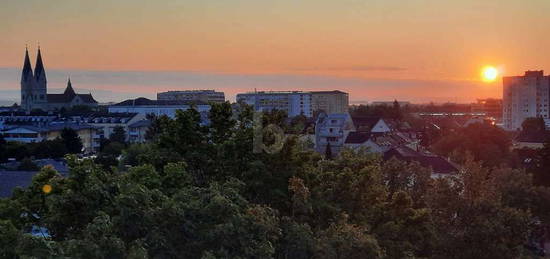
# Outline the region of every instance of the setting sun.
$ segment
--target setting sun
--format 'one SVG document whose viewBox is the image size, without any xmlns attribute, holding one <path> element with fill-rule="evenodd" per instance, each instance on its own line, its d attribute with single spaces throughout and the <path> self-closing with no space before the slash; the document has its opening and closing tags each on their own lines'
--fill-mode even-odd
<svg viewBox="0 0 550 259">
<path fill-rule="evenodd" d="M 492 82 L 496 79 L 498 75 L 498 71 L 495 67 L 491 66 L 487 66 L 482 69 L 482 77 L 483 81 L 488 82 Z"/>
</svg>

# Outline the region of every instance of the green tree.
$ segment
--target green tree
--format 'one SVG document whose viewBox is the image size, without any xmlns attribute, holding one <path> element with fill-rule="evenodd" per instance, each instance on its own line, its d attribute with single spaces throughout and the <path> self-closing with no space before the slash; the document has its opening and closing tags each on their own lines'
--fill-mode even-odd
<svg viewBox="0 0 550 259">
<path fill-rule="evenodd" d="M 333 158 L 331 146 L 329 141 L 326 146 L 325 153 L 325 159 L 330 160 Z"/>
<path fill-rule="evenodd" d="M 365 234 L 368 230 L 364 227 L 347 223 L 347 215 L 342 214 L 336 223 L 332 223 L 326 230 L 321 232 L 318 238 L 318 247 L 315 253 L 315 258 L 383 258 L 383 253 L 375 238 L 371 235 Z"/>
<path fill-rule="evenodd" d="M 73 154 L 77 154 L 82 152 L 83 145 L 81 140 L 76 131 L 70 128 L 64 128 L 61 133 L 61 138 L 63 141 L 68 152 L 68 153 Z"/>
<path fill-rule="evenodd" d="M 474 123 L 440 138 L 432 147 L 435 152 L 441 155 L 449 157 L 454 152 L 460 154 L 460 157 L 466 157 L 470 154 L 476 161 L 480 161 L 487 166 L 498 166 L 502 164 L 506 164 L 510 165 L 513 160 L 512 152 L 510 152 L 511 140 L 507 133 L 495 126 L 487 124 L 478 123 Z M 465 159 L 456 162 L 464 163 Z"/>
<path fill-rule="evenodd" d="M 3 162 L 7 160 L 7 142 L 5 140 L 3 135 L 1 133 L 0 135 L 0 162 Z"/>
<path fill-rule="evenodd" d="M 18 242 L 19 232 L 17 228 L 8 220 L 0 220 L 0 258 L 17 258 L 16 249 Z"/>
<path fill-rule="evenodd" d="M 21 171 L 38 171 L 39 169 L 37 165 L 29 158 L 24 158 L 20 163 L 17 169 Z"/>
<path fill-rule="evenodd" d="M 123 126 L 117 126 L 113 128 L 113 132 L 112 133 L 109 137 L 109 140 L 112 142 L 117 142 L 123 144 L 127 143 L 126 142 L 126 132 Z"/>
<path fill-rule="evenodd" d="M 522 246 L 527 243 L 532 228 L 530 211 L 520 208 L 507 206 L 502 199 L 502 192 L 496 184 L 499 176 L 488 169 L 484 168 L 479 164 L 469 161 L 466 166 L 456 177 L 446 178 L 441 178 L 435 181 L 434 188 L 430 193 L 429 202 L 435 226 L 437 227 L 436 238 L 438 242 L 434 252 L 437 258 L 493 258 L 497 255 L 502 258 L 518 258 L 526 253 Z"/>
<path fill-rule="evenodd" d="M 236 122 L 233 118 L 232 108 L 229 102 L 222 103 L 213 103 L 210 110 L 209 114 L 210 124 L 210 136 L 213 142 L 218 144 L 228 140 L 233 132 L 233 127 L 235 127 Z"/>
<path fill-rule="evenodd" d="M 526 118 L 522 123 L 522 131 L 527 132 L 533 133 L 536 132 L 541 132 L 545 131 L 545 123 L 542 117 L 537 117 L 535 118 Z"/>
</svg>

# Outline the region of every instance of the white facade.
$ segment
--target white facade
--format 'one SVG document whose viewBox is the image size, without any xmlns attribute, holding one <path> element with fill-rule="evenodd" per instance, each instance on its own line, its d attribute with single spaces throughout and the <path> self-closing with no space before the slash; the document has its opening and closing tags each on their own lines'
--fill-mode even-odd
<svg viewBox="0 0 550 259">
<path fill-rule="evenodd" d="M 332 91 L 312 91 L 312 106 L 314 111 L 321 111 L 327 114 L 338 113 L 344 113 L 348 112 L 349 106 L 349 97 L 348 93 L 336 90 Z"/>
<path fill-rule="evenodd" d="M 344 145 L 344 143 L 349 133 L 354 130 L 352 119 L 348 113 L 335 114 L 331 114 L 327 115 L 323 113 L 319 115 L 319 116 L 316 122 L 315 131 L 315 147 L 316 151 L 323 154 L 326 150 L 327 145 L 330 143 L 332 154 L 338 154 Z"/>
<path fill-rule="evenodd" d="M 295 117 L 293 116 L 303 115 L 307 117 L 313 117 L 312 102 L 312 96 L 311 92 L 294 91 L 284 92 L 263 92 L 251 93 L 237 94 L 237 102 L 242 102 L 254 106 L 256 111 L 263 111 L 265 112 L 275 110 L 281 110 L 286 111 L 289 117 Z"/>
<path fill-rule="evenodd" d="M 201 115 L 206 114 L 210 111 L 210 105 L 203 102 L 195 102 L 175 100 L 150 100 L 146 98 L 138 98 L 136 99 L 130 99 L 114 105 L 109 106 L 108 111 L 110 113 L 125 113 L 152 114 L 158 116 L 166 115 L 171 118 L 175 118 L 177 109 L 184 111 L 194 107 Z"/>
<path fill-rule="evenodd" d="M 160 105 L 158 106 L 110 106 L 108 109 L 109 113 L 130 113 L 149 114 L 153 114 L 158 116 L 165 115 L 171 118 L 175 118 L 176 112 L 178 110 L 186 111 L 192 107 L 189 105 Z M 207 105 L 196 105 L 198 113 L 209 112 L 211 106 Z"/>
<path fill-rule="evenodd" d="M 526 71 L 524 76 L 503 77 L 503 125 L 506 130 L 518 130 L 525 119 L 531 117 L 542 117 L 547 123 L 550 119 L 550 104 L 549 100 L 550 88 L 550 76 L 544 76 L 543 71 Z"/>
<path fill-rule="evenodd" d="M 225 96 L 223 92 L 219 92 L 212 90 L 186 90 L 182 91 L 169 91 L 165 92 L 157 93 L 157 100 L 173 100 L 192 101 L 215 102 L 222 103 L 220 102 L 225 102 Z"/>
</svg>

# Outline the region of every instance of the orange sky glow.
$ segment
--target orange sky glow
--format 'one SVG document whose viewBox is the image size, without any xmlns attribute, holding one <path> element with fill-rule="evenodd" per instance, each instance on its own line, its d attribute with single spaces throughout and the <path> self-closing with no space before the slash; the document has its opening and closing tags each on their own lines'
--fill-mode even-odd
<svg viewBox="0 0 550 259">
<path fill-rule="evenodd" d="M 38 41 L 43 51 L 47 71 L 59 70 L 59 79 L 50 80 L 51 87 L 63 88 L 62 75 L 76 71 L 142 71 L 146 73 L 177 71 L 211 74 L 211 78 L 187 82 L 183 74 L 181 83 L 140 85 L 139 92 L 152 95 L 159 90 L 214 88 L 227 92 L 230 100 L 237 91 L 297 89 L 339 89 L 350 92 L 350 100 L 409 99 L 417 102 L 438 101 L 468 102 L 483 97 L 501 97 L 501 79 L 488 83 L 482 81 L 480 70 L 487 65 L 495 65 L 505 75 L 518 75 L 529 69 L 550 70 L 550 36 L 548 32 L 550 0 L 464 0 L 458 1 L 422 0 L 393 1 L 379 0 L 277 0 L 269 1 L 247 0 L 164 0 L 76 1 L 4 0 L 0 9 L 0 68 L 21 68 L 25 44 L 29 44 L 33 56 Z M 116 85 L 83 77 L 74 83 L 90 90 L 132 92 L 136 87 L 131 80 Z M 0 78 L 0 90 L 18 89 L 19 76 Z M 258 79 L 251 81 L 228 80 L 226 74 Z M 277 86 L 277 75 L 286 83 Z M 322 83 L 323 78 L 330 78 L 330 83 Z M 12 72 L 0 73 L 1 77 Z"/>
</svg>

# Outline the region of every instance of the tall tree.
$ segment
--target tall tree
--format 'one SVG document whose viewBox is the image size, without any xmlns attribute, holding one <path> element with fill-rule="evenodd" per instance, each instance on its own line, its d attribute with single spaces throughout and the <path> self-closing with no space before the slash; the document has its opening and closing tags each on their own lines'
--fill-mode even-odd
<svg viewBox="0 0 550 259">
<path fill-rule="evenodd" d="M 7 142 L 5 140 L 3 135 L 1 133 L 0 136 L 0 162 L 4 162 L 6 159 L 7 146 Z"/>
<path fill-rule="evenodd" d="M 330 142 L 328 142 L 326 146 L 325 153 L 325 159 L 330 160 L 333 158 Z"/>
<path fill-rule="evenodd" d="M 123 126 L 117 126 L 113 128 L 113 132 L 112 133 L 109 137 L 109 140 L 112 142 L 117 142 L 123 144 L 127 143 L 126 142 L 126 132 Z"/>
<path fill-rule="evenodd" d="M 68 153 L 75 154 L 81 153 L 82 151 L 83 145 L 81 140 L 77 133 L 74 129 L 68 128 L 64 128 L 61 133 L 61 138 L 63 141 L 67 149 Z"/>
<path fill-rule="evenodd" d="M 534 118 L 532 117 L 530 118 L 526 118 L 522 123 L 522 131 L 532 133 L 541 132 L 545 131 L 545 123 L 542 117 L 538 117 Z"/>
<path fill-rule="evenodd" d="M 221 143 L 229 139 L 233 132 L 233 128 L 237 122 L 232 118 L 233 115 L 232 108 L 229 102 L 225 102 L 223 103 L 213 103 L 210 110 L 209 114 L 210 124 L 210 136 L 213 142 L 217 144 Z"/>
</svg>

